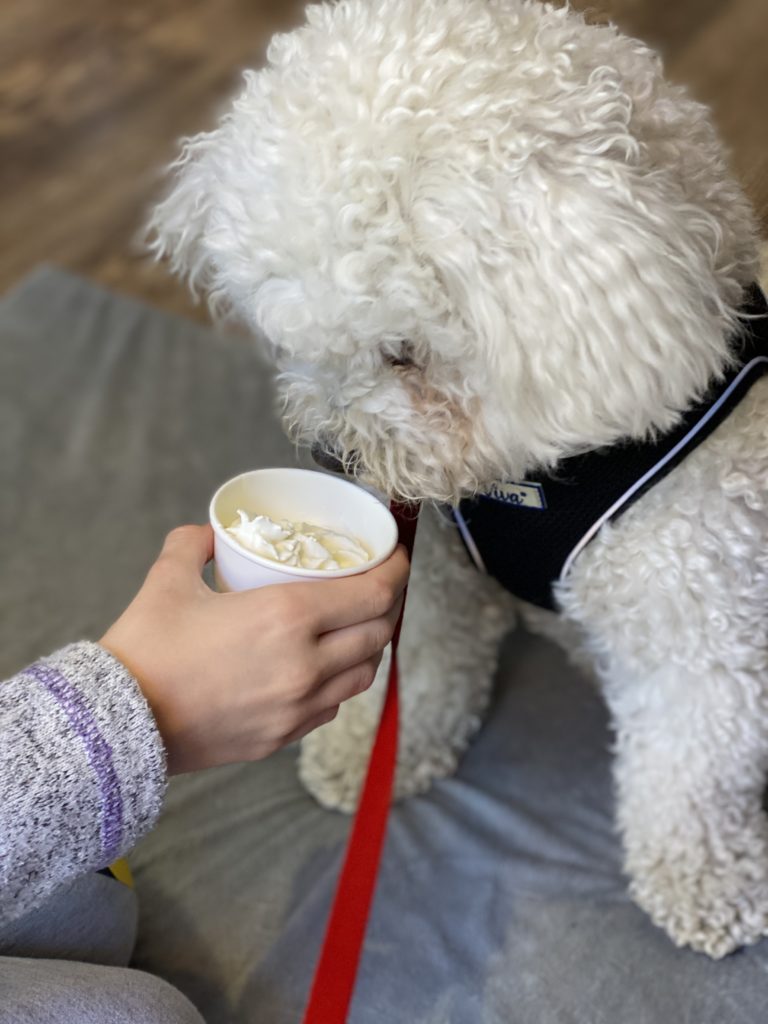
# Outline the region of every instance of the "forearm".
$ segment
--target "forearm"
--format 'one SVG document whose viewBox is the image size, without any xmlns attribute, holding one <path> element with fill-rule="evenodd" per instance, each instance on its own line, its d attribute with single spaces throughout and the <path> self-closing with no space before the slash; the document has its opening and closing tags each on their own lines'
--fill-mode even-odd
<svg viewBox="0 0 768 1024">
<path fill-rule="evenodd" d="M 158 818 L 166 783 L 165 753 L 151 712 L 134 679 L 118 661 L 96 644 L 84 642 L 67 647 L 0 684 L 0 920 L 10 920 L 34 906 L 64 882 L 88 870 L 101 868 L 131 848 Z"/>
</svg>

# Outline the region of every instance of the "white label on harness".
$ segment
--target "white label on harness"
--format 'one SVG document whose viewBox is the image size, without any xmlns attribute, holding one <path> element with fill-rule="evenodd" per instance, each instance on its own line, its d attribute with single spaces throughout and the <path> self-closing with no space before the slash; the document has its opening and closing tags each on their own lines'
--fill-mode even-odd
<svg viewBox="0 0 768 1024">
<path fill-rule="evenodd" d="M 488 493 L 488 497 L 515 506 L 541 510 L 545 510 L 547 506 L 543 488 L 540 484 L 524 482 L 501 482 L 493 485 Z"/>
</svg>

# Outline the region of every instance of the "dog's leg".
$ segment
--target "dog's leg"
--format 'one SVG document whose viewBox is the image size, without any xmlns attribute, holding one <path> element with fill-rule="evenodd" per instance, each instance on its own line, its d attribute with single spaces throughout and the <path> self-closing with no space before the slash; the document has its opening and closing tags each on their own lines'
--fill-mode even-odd
<svg viewBox="0 0 768 1024">
<path fill-rule="evenodd" d="M 768 933 L 768 819 L 762 806 L 768 770 L 768 553 L 763 539 L 768 531 L 766 484 L 754 480 L 757 469 L 768 477 L 763 416 L 751 416 L 737 447 L 722 432 L 641 500 L 642 504 L 599 538 L 582 555 L 562 596 L 566 615 L 586 628 L 615 726 L 618 817 L 625 844 L 625 862 L 634 898 L 677 943 L 719 957 Z"/>
<path fill-rule="evenodd" d="M 768 820 L 761 804 L 766 779 L 768 744 L 768 709 L 764 685 L 751 667 L 702 664 L 690 667 L 672 664 L 648 669 L 641 676 L 619 668 L 607 692 L 617 734 L 615 774 L 617 784 L 619 824 L 624 837 L 625 861 L 633 897 L 678 945 L 687 945 L 717 958 L 768 933 Z"/>
<path fill-rule="evenodd" d="M 419 528 L 399 655 L 401 675 L 401 716 L 396 793 L 400 797 L 425 791 L 433 780 L 451 774 L 479 723 L 489 697 L 501 639 L 514 622 L 513 602 L 494 581 L 478 572 L 468 561 L 455 528 L 441 520 L 433 510 L 425 508 Z M 334 721 L 304 738 L 300 760 L 300 776 L 309 789 L 324 806 L 353 810 L 365 772 L 384 693 L 388 663 L 386 658 L 370 691 L 345 703 Z"/>
</svg>

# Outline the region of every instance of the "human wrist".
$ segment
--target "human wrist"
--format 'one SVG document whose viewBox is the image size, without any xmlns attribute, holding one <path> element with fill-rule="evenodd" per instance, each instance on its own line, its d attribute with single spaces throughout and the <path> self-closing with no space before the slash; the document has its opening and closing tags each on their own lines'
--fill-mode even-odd
<svg viewBox="0 0 768 1024">
<path fill-rule="evenodd" d="M 158 734 L 164 750 L 168 775 L 174 774 L 174 763 L 172 738 L 173 734 L 169 711 L 162 697 L 163 689 L 157 682 L 157 677 L 140 653 L 133 654 L 134 645 L 121 638 L 117 623 L 99 640 L 99 646 L 130 675 L 144 702 L 152 718 L 154 727 Z"/>
</svg>

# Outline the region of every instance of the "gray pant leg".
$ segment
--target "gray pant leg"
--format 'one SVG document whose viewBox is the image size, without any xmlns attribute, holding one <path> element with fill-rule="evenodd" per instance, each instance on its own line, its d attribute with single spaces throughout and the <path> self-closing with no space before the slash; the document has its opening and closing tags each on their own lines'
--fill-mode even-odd
<svg viewBox="0 0 768 1024">
<path fill-rule="evenodd" d="M 0 1024 L 204 1024 L 203 1019 L 195 1008 L 179 991 L 163 980 L 136 970 L 56 960 L 4 958 L 0 959 Z"/>
<path fill-rule="evenodd" d="M 138 912 L 135 892 L 113 878 L 91 872 L 59 890 L 39 907 L 17 920 L 0 927 L 0 956 L 73 960 L 111 966 L 127 966 L 133 951 L 136 934 Z"/>
</svg>

